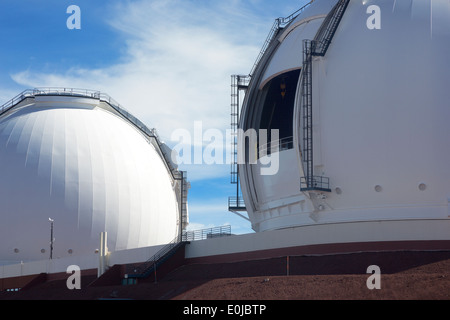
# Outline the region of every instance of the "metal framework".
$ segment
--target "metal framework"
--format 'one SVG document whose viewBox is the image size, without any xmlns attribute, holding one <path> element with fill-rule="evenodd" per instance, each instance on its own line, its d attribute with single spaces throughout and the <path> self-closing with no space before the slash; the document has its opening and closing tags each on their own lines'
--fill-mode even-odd
<svg viewBox="0 0 450 320">
<path fill-rule="evenodd" d="M 240 92 L 243 91 L 245 92 L 248 88 L 250 76 L 242 75 L 232 75 L 231 78 L 231 142 L 231 183 L 236 185 L 236 196 L 228 198 L 228 209 L 233 212 L 242 211 L 246 211 L 245 204 L 242 198 L 240 187 L 239 178 L 238 155 L 238 130 L 239 114 L 241 106 L 240 105 Z M 239 214 L 241 217 L 245 217 Z"/>
<path fill-rule="evenodd" d="M 303 40 L 303 63 L 301 77 L 301 103 L 302 145 L 302 158 L 305 176 L 301 177 L 300 186 L 300 191 L 318 191 L 331 192 L 329 185 L 329 178 L 321 176 L 314 176 L 313 147 L 313 110 L 312 87 L 312 65 L 314 56 L 325 56 L 326 53 L 350 0 L 340 0 L 333 8 L 331 12 L 328 14 L 317 33 L 314 40 Z"/>
<path fill-rule="evenodd" d="M 270 44 L 274 39 L 280 30 L 284 28 L 290 23 L 301 13 L 310 5 L 315 1 L 313 0 L 302 7 L 290 15 L 286 17 L 282 17 L 275 19 L 271 29 L 255 62 L 249 74 L 250 78 L 253 75 L 259 63 L 266 51 Z"/>
<path fill-rule="evenodd" d="M 188 185 L 187 176 L 187 172 L 185 171 L 178 171 L 179 173 L 176 179 L 180 180 L 180 230 L 180 234 L 182 235 L 188 223 L 188 222 L 187 199 L 189 186 Z"/>
<path fill-rule="evenodd" d="M 247 75 L 231 75 L 231 131 L 232 135 L 231 150 L 232 161 L 231 166 L 231 183 L 236 185 L 236 195 L 228 198 L 228 205 L 229 211 L 235 213 L 248 221 L 248 218 L 239 213 L 239 211 L 247 211 L 241 193 L 239 179 L 239 170 L 237 160 L 238 141 L 237 137 L 239 118 L 239 112 L 241 108 L 240 103 L 240 92 L 248 89 L 250 81 L 254 73 L 266 51 L 269 46 L 276 37 L 276 35 L 290 23 L 315 0 L 312 0 L 302 7 L 287 17 L 282 17 L 275 19 L 271 29 L 257 57 L 249 74 Z"/>
</svg>

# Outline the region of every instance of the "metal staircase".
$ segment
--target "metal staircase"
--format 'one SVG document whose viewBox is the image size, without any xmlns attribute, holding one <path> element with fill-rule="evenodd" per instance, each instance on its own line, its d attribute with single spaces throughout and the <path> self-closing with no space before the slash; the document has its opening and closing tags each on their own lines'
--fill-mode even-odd
<svg viewBox="0 0 450 320">
<path fill-rule="evenodd" d="M 155 275 L 155 282 L 156 280 L 156 269 L 160 267 L 165 262 L 170 258 L 181 248 L 193 241 L 203 240 L 208 239 L 227 236 L 231 236 L 231 226 L 229 225 L 224 226 L 190 231 L 183 231 L 182 234 L 176 237 L 169 243 L 164 246 L 145 262 L 137 264 L 129 264 L 125 266 L 125 279 L 121 282 L 124 284 L 136 284 L 135 279 L 143 279 L 147 278 L 153 274 Z"/>
<path fill-rule="evenodd" d="M 168 244 L 161 249 L 153 256 L 144 263 L 138 266 L 130 265 L 127 266 L 126 275 L 126 279 L 141 279 L 149 277 L 153 273 L 155 272 L 157 268 L 177 252 L 179 248 L 184 246 L 189 242 L 185 241 L 182 241 L 182 237 L 178 236 Z"/>
<path fill-rule="evenodd" d="M 314 56 L 325 56 L 325 55 L 347 7 L 350 0 L 339 0 L 327 16 L 321 26 L 313 40 L 303 40 L 303 62 L 301 76 L 301 114 L 302 136 L 301 140 L 302 144 L 302 158 L 305 177 L 301 177 L 301 182 L 300 191 L 318 191 L 331 192 L 329 185 L 329 178 L 321 176 L 314 176 L 313 147 L 313 110 L 312 87 L 312 65 Z"/>
</svg>

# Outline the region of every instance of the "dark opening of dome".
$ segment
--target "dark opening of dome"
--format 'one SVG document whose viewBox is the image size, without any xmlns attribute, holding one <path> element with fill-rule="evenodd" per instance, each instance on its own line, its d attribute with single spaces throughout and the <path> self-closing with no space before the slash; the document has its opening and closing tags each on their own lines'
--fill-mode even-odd
<svg viewBox="0 0 450 320">
<path fill-rule="evenodd" d="M 272 129 L 279 129 L 279 144 L 280 150 L 290 149 L 293 148 L 293 142 L 292 138 L 293 134 L 293 113 L 295 97 L 300 70 L 299 69 L 279 75 L 268 82 L 262 90 L 263 106 L 259 125 L 259 129 L 268 129 L 268 138 L 267 142 L 270 143 L 272 139 L 270 133 Z"/>
</svg>

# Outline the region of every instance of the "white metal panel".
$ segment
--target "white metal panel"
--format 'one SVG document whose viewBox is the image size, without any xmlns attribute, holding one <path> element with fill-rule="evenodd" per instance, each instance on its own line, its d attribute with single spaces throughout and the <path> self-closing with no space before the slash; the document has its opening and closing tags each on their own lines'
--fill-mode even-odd
<svg viewBox="0 0 450 320">
<path fill-rule="evenodd" d="M 302 41 L 305 39 L 313 39 L 324 18 L 323 16 L 318 16 L 317 18 L 301 24 L 291 31 L 289 33 L 282 41 L 279 47 L 270 62 L 259 86 L 261 90 L 269 80 L 281 74 L 295 69 L 299 69 L 302 65 L 303 59 L 302 60 L 303 52 Z"/>
<path fill-rule="evenodd" d="M 0 260 L 19 260 L 41 259 L 49 256 L 50 226 L 48 218 L 53 218 L 55 235 L 54 257 L 67 256 L 70 248 L 74 255 L 90 253 L 98 248 L 100 231 L 108 231 L 108 249 L 116 250 L 167 243 L 177 235 L 178 225 L 178 206 L 171 179 L 163 161 L 154 148 L 140 132 L 123 119 L 97 106 L 93 98 L 90 107 L 86 104 L 86 99 L 81 99 L 80 109 L 74 97 L 46 97 L 34 105 L 20 109 L 0 120 L 0 214 L 3 221 L 0 225 Z"/>
<path fill-rule="evenodd" d="M 320 62 L 327 72 L 315 75 L 320 78 L 320 111 L 322 151 L 325 174 L 331 177 L 332 185 L 342 188 L 342 194 L 330 197 L 329 202 L 334 209 L 359 208 L 364 216 L 364 208 L 390 207 L 394 216 L 398 207 L 430 206 L 442 208 L 445 204 L 446 194 L 450 188 L 450 151 L 448 147 L 450 139 L 450 130 L 448 125 L 450 92 L 446 86 L 450 81 L 448 57 L 450 53 L 450 34 L 431 35 L 431 16 L 412 14 L 414 6 L 394 5 L 392 1 L 377 1 L 382 13 L 382 29 L 373 31 L 363 27 L 366 21 L 365 6 L 351 2 L 347 16 L 354 19 L 343 19 L 340 31 L 336 34 L 325 59 Z M 439 20 L 441 29 L 450 30 L 450 14 L 447 20 Z M 442 209 L 432 215 L 423 210 L 423 217 L 440 217 Z M 381 193 L 374 190 L 376 184 L 381 186 Z M 422 182 L 426 185 L 425 191 L 418 188 Z M 430 12 L 430 8 L 423 7 L 424 12 Z M 411 217 L 416 216 L 411 208 Z M 421 1 L 412 1 L 413 5 Z"/>
</svg>

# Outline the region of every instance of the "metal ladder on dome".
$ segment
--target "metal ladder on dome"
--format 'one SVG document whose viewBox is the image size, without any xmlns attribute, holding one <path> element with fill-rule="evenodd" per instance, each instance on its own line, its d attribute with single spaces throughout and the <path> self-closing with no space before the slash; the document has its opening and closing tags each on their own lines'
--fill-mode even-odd
<svg viewBox="0 0 450 320">
<path fill-rule="evenodd" d="M 229 211 L 234 213 L 247 220 L 250 220 L 248 218 L 239 213 L 239 211 L 246 211 L 245 204 L 240 191 L 239 174 L 238 163 L 237 158 L 238 142 L 237 138 L 240 106 L 240 91 L 245 91 L 248 89 L 249 83 L 258 65 L 269 46 L 282 29 L 283 29 L 289 24 L 301 13 L 315 1 L 312 0 L 293 13 L 286 17 L 276 18 L 250 72 L 248 75 L 232 75 L 231 78 L 231 155 L 231 184 L 236 184 L 236 195 L 228 198 L 228 207 Z"/>
<path fill-rule="evenodd" d="M 246 211 L 245 204 L 242 197 L 240 189 L 238 159 L 238 127 L 240 107 L 240 92 L 248 89 L 250 78 L 250 76 L 244 75 L 232 75 L 231 80 L 231 183 L 236 185 L 236 196 L 228 198 L 228 210 L 246 219 L 248 219 L 237 212 L 241 211 Z"/>
<path fill-rule="evenodd" d="M 313 112 L 312 89 L 312 65 L 314 56 L 325 56 L 325 55 L 343 16 L 350 0 L 339 0 L 327 16 L 322 24 L 313 40 L 303 40 L 303 62 L 301 76 L 301 106 L 302 142 L 302 160 L 304 164 L 304 177 L 301 177 L 300 186 L 300 191 L 316 191 L 331 192 L 328 177 L 318 176 L 314 176 L 313 147 Z"/>
<path fill-rule="evenodd" d="M 185 230 L 188 224 L 188 214 L 187 205 L 188 191 L 189 187 L 187 179 L 187 175 L 186 171 L 181 171 L 181 187 L 180 185 L 181 191 L 181 205 L 180 203 L 181 209 L 181 230 Z"/>
</svg>

